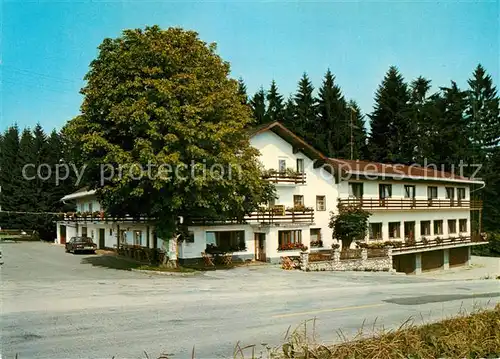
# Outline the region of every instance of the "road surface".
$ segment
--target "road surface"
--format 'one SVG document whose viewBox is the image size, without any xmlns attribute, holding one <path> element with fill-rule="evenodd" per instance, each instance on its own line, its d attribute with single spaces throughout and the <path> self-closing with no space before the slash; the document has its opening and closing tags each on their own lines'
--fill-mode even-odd
<svg viewBox="0 0 500 359">
<path fill-rule="evenodd" d="M 331 343 L 338 340 L 338 331 L 351 335 L 364 323 L 369 329 L 373 324 L 396 327 L 412 316 L 417 323 L 438 319 L 480 306 L 493 306 L 500 298 L 499 280 L 449 280 L 384 273 L 346 272 L 315 272 L 285 271 L 270 265 L 247 267 L 224 271 L 214 271 L 189 277 L 151 276 L 140 273 L 106 268 L 101 256 L 65 254 L 63 247 L 42 243 L 3 243 L 2 250 L 5 263 L 1 268 L 2 286 L 2 337 L 1 342 L 2 358 L 52 358 L 145 358 L 146 351 L 151 359 L 163 353 L 173 354 L 170 358 L 189 358 L 194 344 L 197 358 L 232 358 L 234 345 L 239 341 L 242 346 L 256 343 L 258 351 L 263 349 L 262 343 L 273 346 L 280 343 L 289 326 L 295 327 L 316 316 L 316 333 L 322 342 Z"/>
</svg>

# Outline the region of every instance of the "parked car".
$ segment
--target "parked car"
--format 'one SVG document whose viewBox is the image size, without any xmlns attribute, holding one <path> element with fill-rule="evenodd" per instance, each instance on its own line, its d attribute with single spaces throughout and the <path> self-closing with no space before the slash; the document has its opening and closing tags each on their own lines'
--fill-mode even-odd
<svg viewBox="0 0 500 359">
<path fill-rule="evenodd" d="M 0 248 L 0 264 L 1 266 L 4 262 L 3 261 L 2 252 Z"/>
<path fill-rule="evenodd" d="M 79 252 L 88 252 L 95 253 L 97 246 L 95 243 L 93 243 L 92 239 L 88 237 L 73 237 L 65 244 L 65 248 L 66 252 L 72 252 L 73 254 Z"/>
</svg>

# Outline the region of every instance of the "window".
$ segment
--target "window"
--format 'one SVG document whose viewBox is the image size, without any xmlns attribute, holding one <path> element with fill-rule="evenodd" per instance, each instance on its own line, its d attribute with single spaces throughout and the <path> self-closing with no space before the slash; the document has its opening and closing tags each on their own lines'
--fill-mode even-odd
<svg viewBox="0 0 500 359">
<path fill-rule="evenodd" d="M 445 188 L 446 190 L 446 199 L 454 199 L 455 195 L 455 188 L 453 187 L 447 187 Z"/>
<path fill-rule="evenodd" d="M 323 247 L 323 243 L 321 239 L 321 229 L 319 228 L 311 228 L 310 231 L 310 243 L 311 247 Z"/>
<path fill-rule="evenodd" d="M 389 222 L 389 238 L 400 238 L 400 222 Z"/>
<path fill-rule="evenodd" d="M 466 232 L 467 232 L 467 219 L 459 219 L 459 230 L 461 233 Z"/>
<path fill-rule="evenodd" d="M 82 237 L 86 237 L 87 235 L 87 227 L 82 227 Z"/>
<path fill-rule="evenodd" d="M 449 234 L 453 234 L 457 233 L 456 220 L 454 219 L 452 220 L 448 220 L 448 232 Z"/>
<path fill-rule="evenodd" d="M 442 235 L 443 233 L 443 220 L 434 220 L 434 235 Z"/>
<path fill-rule="evenodd" d="M 194 232 L 192 231 L 188 231 L 188 232 L 187 236 L 184 236 L 184 238 L 185 242 L 190 243 L 194 243 L 195 241 L 194 236 Z"/>
<path fill-rule="evenodd" d="M 245 235 L 245 231 L 219 231 L 215 232 L 211 231 L 206 231 L 206 241 L 207 247 L 210 245 L 215 246 L 219 250 L 227 252 L 233 252 L 242 251 L 246 249 Z"/>
<path fill-rule="evenodd" d="M 120 230 L 119 239 L 120 237 L 120 243 L 127 243 L 127 231 L 125 230 Z"/>
<path fill-rule="evenodd" d="M 414 199 L 415 197 L 415 186 L 413 185 L 405 185 L 404 188 L 404 197 L 407 198 Z"/>
<path fill-rule="evenodd" d="M 465 188 L 457 188 L 457 196 L 458 200 L 460 200 L 465 199 L 466 193 Z"/>
<path fill-rule="evenodd" d="M 413 221 L 409 222 L 404 222 L 404 233 L 405 239 L 415 239 L 415 222 Z"/>
<path fill-rule="evenodd" d="M 290 230 L 286 231 L 278 231 L 278 235 L 279 245 L 278 249 L 281 250 L 292 249 L 296 249 L 300 248 L 302 241 L 301 234 L 301 230 Z"/>
<path fill-rule="evenodd" d="M 379 184 L 379 198 L 382 199 L 390 198 L 392 195 L 392 185 L 388 184 Z"/>
<path fill-rule="evenodd" d="M 438 191 L 437 187 L 433 186 L 429 186 L 428 189 L 428 199 L 437 199 L 438 195 L 437 196 Z"/>
<path fill-rule="evenodd" d="M 294 202 L 294 206 L 303 206 L 304 204 L 304 202 L 303 195 L 294 195 L 293 198 Z"/>
<path fill-rule="evenodd" d="M 134 231 L 134 245 L 142 245 L 142 231 Z"/>
<path fill-rule="evenodd" d="M 325 211 L 326 209 L 326 200 L 325 196 L 316 196 L 316 210 L 319 211 Z"/>
<path fill-rule="evenodd" d="M 286 160 L 282 159 L 279 159 L 279 172 L 282 173 L 286 172 Z"/>
<path fill-rule="evenodd" d="M 304 160 L 302 159 L 297 159 L 296 162 L 296 171 L 299 173 L 304 173 Z"/>
<path fill-rule="evenodd" d="M 369 228 L 369 239 L 378 240 L 382 239 L 382 223 L 370 223 Z"/>
<path fill-rule="evenodd" d="M 422 236 L 430 235 L 431 233 L 431 222 L 429 221 L 421 221 L 420 224 L 420 231 Z"/>
<path fill-rule="evenodd" d="M 350 182 L 349 185 L 349 196 L 353 196 L 356 198 L 362 198 L 363 196 L 363 183 Z"/>
<path fill-rule="evenodd" d="M 109 231 L 109 235 L 112 236 L 112 232 L 113 234 L 112 229 L 113 228 L 110 228 Z"/>
<path fill-rule="evenodd" d="M 88 206 L 90 214 L 91 213 L 93 212 L 93 204 L 91 201 Z"/>
</svg>

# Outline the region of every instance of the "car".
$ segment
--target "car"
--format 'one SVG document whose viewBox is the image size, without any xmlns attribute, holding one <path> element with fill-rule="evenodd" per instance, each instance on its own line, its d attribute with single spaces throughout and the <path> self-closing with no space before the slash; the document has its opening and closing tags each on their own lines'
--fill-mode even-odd
<svg viewBox="0 0 500 359">
<path fill-rule="evenodd" d="M 4 262 L 3 261 L 2 252 L 0 248 L 0 264 L 1 266 Z"/>
<path fill-rule="evenodd" d="M 65 244 L 65 248 L 66 252 L 71 252 L 74 254 L 78 252 L 86 252 L 95 253 L 97 246 L 92 240 L 91 238 L 87 237 L 77 236 L 79 237 L 73 237 Z"/>
</svg>

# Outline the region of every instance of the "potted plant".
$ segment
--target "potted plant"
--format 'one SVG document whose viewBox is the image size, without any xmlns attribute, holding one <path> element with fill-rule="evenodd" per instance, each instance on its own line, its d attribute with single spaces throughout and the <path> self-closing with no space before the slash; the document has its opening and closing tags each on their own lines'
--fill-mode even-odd
<svg viewBox="0 0 500 359">
<path fill-rule="evenodd" d="M 425 245 L 428 245 L 429 244 L 429 240 L 424 236 L 421 238 L 421 242 Z"/>
<path fill-rule="evenodd" d="M 441 244 L 443 243 L 443 239 L 439 236 L 435 238 L 435 240 L 437 244 Z"/>
<path fill-rule="evenodd" d="M 339 249 L 340 248 L 340 244 L 336 243 L 332 244 L 332 249 L 335 250 Z"/>
</svg>

